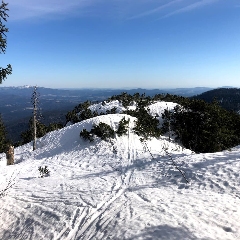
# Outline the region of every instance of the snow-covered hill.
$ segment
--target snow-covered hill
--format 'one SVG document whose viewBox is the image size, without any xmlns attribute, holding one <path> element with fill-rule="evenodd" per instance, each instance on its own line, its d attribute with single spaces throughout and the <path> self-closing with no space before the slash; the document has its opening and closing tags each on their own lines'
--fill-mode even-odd
<svg viewBox="0 0 240 240">
<path fill-rule="evenodd" d="M 95 117 L 50 133 L 38 140 L 37 150 L 33 152 L 30 143 L 15 149 L 15 166 L 6 166 L 5 154 L 0 154 L 0 190 L 5 188 L 9 180 L 13 180 L 15 184 L 0 201 L 0 240 L 18 239 L 65 239 L 159 239 L 163 240 L 180 239 L 240 239 L 240 206 L 240 146 L 229 151 L 207 154 L 195 154 L 173 142 L 169 142 L 166 137 L 150 140 L 145 143 L 141 143 L 138 136 L 133 132 L 135 118 L 130 116 L 117 113 Z M 80 138 L 79 134 L 82 129 L 90 130 L 94 124 L 101 122 L 107 123 L 116 131 L 119 121 L 124 117 L 130 119 L 128 135 L 120 137 L 116 136 L 110 143 L 97 139 L 91 143 L 87 142 Z M 151 113 L 161 115 L 167 103 L 155 103 L 150 108 Z M 48 177 L 40 178 L 38 166 L 47 166 L 51 173 Z M 171 158 L 184 172 L 190 183 L 187 183 L 173 164 Z M 167 107 L 171 109 L 175 104 L 168 103 Z"/>
</svg>

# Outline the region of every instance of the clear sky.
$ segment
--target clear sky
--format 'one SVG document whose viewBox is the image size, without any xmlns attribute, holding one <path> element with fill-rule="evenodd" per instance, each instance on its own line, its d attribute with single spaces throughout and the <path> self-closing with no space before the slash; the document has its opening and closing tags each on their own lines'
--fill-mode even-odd
<svg viewBox="0 0 240 240">
<path fill-rule="evenodd" d="M 9 3 L 9 17 L 6 25 L 9 29 L 6 54 L 1 54 L 0 66 L 4 67 L 10 63 L 13 68 L 13 73 L 1 86 L 11 86 L 34 85 L 56 88 L 66 87 L 73 88 L 93 87 L 114 88 L 166 88 L 189 87 L 212 87 L 229 86 L 240 87 L 240 0 L 4 0 Z"/>
</svg>

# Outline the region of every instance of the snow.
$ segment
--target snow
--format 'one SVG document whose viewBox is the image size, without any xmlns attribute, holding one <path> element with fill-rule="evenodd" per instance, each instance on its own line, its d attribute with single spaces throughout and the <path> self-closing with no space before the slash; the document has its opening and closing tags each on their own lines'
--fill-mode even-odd
<svg viewBox="0 0 240 240">
<path fill-rule="evenodd" d="M 173 111 L 174 107 L 176 107 L 178 104 L 171 102 L 157 102 L 153 104 L 152 103 L 149 107 L 151 116 L 152 115 L 155 116 L 157 115 L 161 117 L 161 116 L 164 112 L 165 108 L 166 109 L 170 111 Z"/>
<path fill-rule="evenodd" d="M 136 103 L 134 102 L 132 106 L 128 106 L 126 109 L 118 100 L 114 100 L 110 102 L 105 101 L 105 103 L 106 104 L 102 105 L 102 102 L 95 104 L 89 106 L 88 109 L 89 109 L 93 112 L 95 111 L 99 114 L 103 113 L 106 114 L 107 114 L 107 111 L 111 111 L 114 108 L 116 108 L 116 113 L 122 113 L 123 111 L 130 110 L 135 110 L 136 108 Z M 78 113 L 79 114 L 82 112 Z"/>
<path fill-rule="evenodd" d="M 96 111 L 99 115 L 102 111 L 105 115 L 107 110 L 111 111 L 111 109 L 115 107 L 117 113 L 121 113 L 121 112 L 126 110 L 118 100 L 116 100 L 109 102 L 105 101 L 105 105 L 102 105 L 102 102 L 98 103 L 99 104 L 94 104 L 88 107 L 92 112 Z"/>
<path fill-rule="evenodd" d="M 0 191 L 5 188 L 9 180 L 13 180 L 15 184 L 0 201 L 0 240 L 19 239 L 62 239 L 66 240 L 79 239 L 152 239 L 171 240 L 184 239 L 210 239 L 215 240 L 240 239 L 240 175 L 240 146 L 236 147 L 231 150 L 216 153 L 196 154 L 172 141 L 168 141 L 166 137 L 150 140 L 145 143 L 141 143 L 139 137 L 133 131 L 135 118 L 124 114 L 107 114 L 83 121 L 49 133 L 37 141 L 37 150 L 33 152 L 31 143 L 24 145 L 15 149 L 15 166 L 6 166 L 5 154 L 0 154 Z M 78 136 L 83 128 L 90 130 L 93 125 L 104 122 L 112 126 L 116 131 L 119 121 L 124 117 L 130 119 L 128 135 L 120 137 L 116 136 L 110 143 L 97 138 L 91 143 L 85 141 Z M 152 114 L 157 113 L 160 117 L 166 103 L 155 103 L 149 107 Z M 41 179 L 38 169 L 39 166 L 47 166 L 50 171 L 50 176 Z M 187 183 L 171 162 L 167 152 L 184 172 L 190 183 Z M 174 103 L 167 103 L 170 111 L 174 107 Z M 121 108 L 120 104 L 114 103 L 117 108 Z"/>
</svg>

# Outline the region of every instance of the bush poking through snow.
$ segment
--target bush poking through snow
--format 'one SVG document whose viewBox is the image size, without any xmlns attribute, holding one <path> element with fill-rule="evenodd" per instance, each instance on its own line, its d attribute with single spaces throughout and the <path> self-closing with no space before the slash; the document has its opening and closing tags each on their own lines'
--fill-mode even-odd
<svg viewBox="0 0 240 240">
<path fill-rule="evenodd" d="M 112 113 L 110 114 L 116 114 L 117 112 L 117 108 L 115 107 L 113 107 L 110 112 Z"/>
<path fill-rule="evenodd" d="M 81 137 L 86 140 L 90 140 L 88 141 L 92 142 L 94 141 L 94 135 L 98 136 L 100 138 L 105 141 L 111 138 L 114 138 L 114 130 L 108 124 L 101 122 L 100 121 L 99 125 L 94 125 L 90 132 L 85 129 L 83 129 L 80 133 L 80 137 Z"/>
<path fill-rule="evenodd" d="M 80 137 L 81 137 L 85 140 L 90 140 L 88 141 L 93 142 L 94 141 L 93 134 L 85 129 L 83 129 L 80 133 Z"/>
<path fill-rule="evenodd" d="M 121 119 L 119 123 L 118 129 L 116 133 L 119 135 L 117 136 L 123 136 L 121 135 L 127 134 L 128 128 L 128 126 L 130 119 L 126 120 L 125 117 Z"/>
<path fill-rule="evenodd" d="M 40 174 L 40 176 L 41 178 L 49 176 L 50 171 L 49 170 L 46 165 L 45 168 L 44 168 L 40 166 L 38 169 Z"/>
<path fill-rule="evenodd" d="M 110 138 L 114 138 L 114 131 L 108 124 L 101 122 L 100 121 L 99 125 L 94 126 L 92 130 L 91 129 L 91 133 L 92 133 L 101 138 L 101 139 L 106 141 L 106 140 Z"/>
<path fill-rule="evenodd" d="M 161 133 L 161 129 L 159 127 L 159 120 L 156 118 L 150 115 L 146 109 L 145 108 L 141 108 L 136 112 L 137 114 L 137 119 L 136 124 L 134 128 L 135 133 L 139 136 L 140 136 L 145 140 L 149 139 L 152 137 L 156 137 L 156 138 L 160 137 Z"/>
</svg>

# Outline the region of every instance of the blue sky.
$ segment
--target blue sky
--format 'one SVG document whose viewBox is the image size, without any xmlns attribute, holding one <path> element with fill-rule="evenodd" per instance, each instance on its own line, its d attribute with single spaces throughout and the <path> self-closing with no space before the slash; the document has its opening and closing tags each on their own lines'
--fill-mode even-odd
<svg viewBox="0 0 240 240">
<path fill-rule="evenodd" d="M 96 0 L 4 0 L 9 3 L 9 18 L 6 24 L 9 28 L 8 39 L 8 45 L 6 53 L 1 55 L 0 67 L 4 67 L 11 62 L 13 69 L 13 73 L 1 86 L 8 86 L 35 85 L 56 88 L 83 88 L 87 87 L 120 88 L 133 88 L 137 87 L 146 88 L 211 87 L 229 86 L 240 87 L 240 0 L 234 0 Z"/>
</svg>

